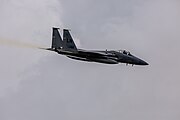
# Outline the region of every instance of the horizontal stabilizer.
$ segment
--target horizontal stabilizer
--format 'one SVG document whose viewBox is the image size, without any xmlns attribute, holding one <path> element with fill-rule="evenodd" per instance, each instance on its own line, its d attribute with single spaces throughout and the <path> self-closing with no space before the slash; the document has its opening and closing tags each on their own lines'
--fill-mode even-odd
<svg viewBox="0 0 180 120">
<path fill-rule="evenodd" d="M 55 49 L 51 48 L 38 48 L 44 50 L 55 51 Z"/>
</svg>

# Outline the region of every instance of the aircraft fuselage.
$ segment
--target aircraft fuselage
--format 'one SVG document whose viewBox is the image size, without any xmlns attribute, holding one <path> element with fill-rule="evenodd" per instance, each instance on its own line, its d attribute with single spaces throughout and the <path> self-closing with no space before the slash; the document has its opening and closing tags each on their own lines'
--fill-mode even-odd
<svg viewBox="0 0 180 120">
<path fill-rule="evenodd" d="M 72 59 L 91 62 L 96 62 L 109 64 L 113 64 L 124 63 L 136 65 L 147 65 L 149 64 L 144 61 L 134 56 L 129 53 L 130 54 L 124 54 L 122 51 L 122 53 L 118 51 L 110 50 L 112 51 L 92 51 L 79 49 L 75 51 L 68 51 L 61 49 L 54 49 L 54 51 L 55 51 L 59 54 L 65 55 L 70 58 Z"/>
</svg>

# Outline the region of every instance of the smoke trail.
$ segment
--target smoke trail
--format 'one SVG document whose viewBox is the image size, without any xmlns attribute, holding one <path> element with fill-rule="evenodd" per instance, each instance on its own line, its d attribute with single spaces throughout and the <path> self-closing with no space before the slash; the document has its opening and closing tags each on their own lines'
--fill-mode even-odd
<svg viewBox="0 0 180 120">
<path fill-rule="evenodd" d="M 22 41 L 12 40 L 4 39 L 0 39 L 0 45 L 10 46 L 14 47 L 27 48 L 43 48 L 41 46 L 30 43 L 27 43 Z"/>
</svg>

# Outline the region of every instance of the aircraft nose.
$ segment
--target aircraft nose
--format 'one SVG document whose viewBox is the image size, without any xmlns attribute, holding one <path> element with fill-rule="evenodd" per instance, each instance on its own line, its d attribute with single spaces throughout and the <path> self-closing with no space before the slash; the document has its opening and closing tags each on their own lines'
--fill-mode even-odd
<svg viewBox="0 0 180 120">
<path fill-rule="evenodd" d="M 139 65 L 150 65 L 148 63 L 142 60 L 139 60 Z"/>
</svg>

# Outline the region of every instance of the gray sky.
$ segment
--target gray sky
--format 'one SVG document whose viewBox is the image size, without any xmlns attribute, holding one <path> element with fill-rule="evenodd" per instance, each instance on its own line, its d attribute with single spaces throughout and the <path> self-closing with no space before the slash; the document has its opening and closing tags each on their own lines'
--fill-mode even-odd
<svg viewBox="0 0 180 120">
<path fill-rule="evenodd" d="M 0 66 L 0 120 L 57 120 L 61 119 L 66 120 L 117 120 L 121 119 L 126 120 L 180 120 L 180 83 L 179 79 L 180 63 L 179 49 L 180 29 L 180 0 L 112 0 L 78 0 L 74 1 L 70 0 L 8 0 L 0 0 L 0 53 L 1 57 Z M 78 47 L 90 49 L 125 49 L 130 51 L 137 56 L 147 61 L 150 65 L 145 67 L 135 66 L 133 67 L 122 64 L 116 65 L 107 65 L 95 63 L 89 63 L 72 60 L 52 52 L 44 51 L 17 44 L 20 43 L 26 43 L 38 45 L 44 47 L 49 47 L 51 43 L 51 27 L 71 28 L 71 33 Z"/>
</svg>

